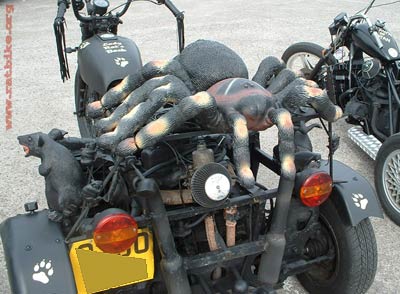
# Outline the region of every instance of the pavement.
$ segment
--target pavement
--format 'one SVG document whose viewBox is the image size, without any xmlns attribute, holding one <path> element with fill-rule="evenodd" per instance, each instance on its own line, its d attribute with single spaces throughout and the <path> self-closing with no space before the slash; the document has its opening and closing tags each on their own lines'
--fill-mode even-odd
<svg viewBox="0 0 400 294">
<path fill-rule="evenodd" d="M 17 135 L 40 131 L 46 132 L 55 127 L 65 129 L 73 136 L 79 135 L 74 115 L 73 80 L 62 84 L 59 76 L 58 63 L 52 25 L 56 10 L 56 0 L 18 0 L 14 1 L 0 1 L 0 52 L 5 50 L 6 34 L 5 17 L 7 4 L 15 5 L 12 20 L 12 49 L 13 71 L 12 96 L 12 129 L 5 131 L 5 84 L 4 71 L 5 57 L 0 53 L 0 161 L 2 166 L 0 173 L 0 221 L 17 213 L 23 213 L 23 204 L 29 200 L 37 199 L 41 208 L 45 208 L 44 181 L 37 171 L 40 161 L 36 158 L 24 158 L 23 152 L 16 139 Z M 199 1 L 175 0 L 176 5 L 186 12 L 186 36 L 187 44 L 199 39 L 211 39 L 220 41 L 235 50 L 245 60 L 251 74 L 255 72 L 260 61 L 268 55 L 280 56 L 290 44 L 300 41 L 312 41 L 326 46 L 329 42 L 328 25 L 339 12 L 347 11 L 350 15 L 368 5 L 367 1 L 343 0 L 332 1 L 328 0 L 305 1 L 295 0 L 282 1 L 260 0 L 232 0 L 228 1 L 206 0 Z M 145 62 L 154 59 L 170 59 L 177 53 L 176 34 L 174 19 L 165 8 L 142 2 L 133 3 L 120 28 L 120 34 L 133 39 L 138 44 Z M 386 217 L 385 219 L 372 219 L 378 246 L 378 268 L 375 280 L 368 293 L 399 293 L 400 251 L 400 229 Z M 373 184 L 374 162 L 347 138 L 346 131 L 350 126 L 340 120 L 335 126 L 335 130 L 341 137 L 341 145 L 336 157 L 362 174 Z M 400 24 L 396 13 L 400 7 L 399 3 L 390 6 L 374 8 L 369 15 L 385 20 L 394 35 L 400 39 Z M 70 11 L 67 16 L 68 28 L 66 33 L 68 46 L 78 46 L 80 37 L 78 24 Z M 10 293 L 5 266 L 4 255 L 0 251 L 0 293 Z M 277 142 L 276 131 L 272 130 L 263 133 L 263 147 L 268 151 Z M 316 149 L 327 155 L 322 132 L 316 131 L 311 135 Z M 293 277 L 285 285 L 285 293 L 307 293 Z M 261 178 L 264 184 L 273 185 L 277 181 L 271 174 L 264 171 Z M 69 55 L 71 75 L 76 71 L 76 56 Z"/>
</svg>

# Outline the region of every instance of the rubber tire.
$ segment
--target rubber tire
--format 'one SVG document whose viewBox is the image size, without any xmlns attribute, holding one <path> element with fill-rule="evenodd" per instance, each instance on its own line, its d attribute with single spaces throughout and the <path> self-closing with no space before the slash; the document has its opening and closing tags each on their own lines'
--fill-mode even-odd
<svg viewBox="0 0 400 294">
<path fill-rule="evenodd" d="M 320 218 L 324 219 L 326 224 L 328 225 L 338 241 L 336 246 L 336 265 L 334 273 L 330 276 L 329 280 L 319 280 L 309 274 L 308 272 L 298 275 L 298 279 L 307 291 L 314 294 L 324 294 L 328 293 L 333 294 L 357 294 L 365 293 L 369 288 L 373 282 L 376 273 L 377 265 L 377 248 L 376 241 L 373 229 L 369 219 L 365 219 L 355 226 L 352 226 L 344 222 L 345 217 L 339 211 L 332 201 L 328 199 L 320 208 Z"/>
<path fill-rule="evenodd" d="M 300 42 L 292 45 L 287 48 L 284 52 L 281 58 L 286 63 L 287 63 L 290 57 L 298 53 L 304 52 L 309 53 L 316 56 L 316 57 L 321 58 L 323 57 L 322 53 L 324 49 L 323 47 L 317 44 L 309 42 Z M 335 59 L 332 55 L 328 60 L 328 65 L 334 64 L 335 63 Z"/>
<path fill-rule="evenodd" d="M 284 52 L 282 56 L 282 60 L 286 63 L 292 55 L 297 54 L 295 53 L 306 52 L 312 54 L 320 58 L 322 57 L 322 52 L 324 49 L 323 47 L 317 44 L 309 42 L 300 42 L 292 45 L 287 48 Z"/>
<path fill-rule="evenodd" d="M 382 178 L 384 164 L 389 154 L 398 149 L 400 145 L 400 134 L 395 134 L 387 139 L 382 145 L 377 155 L 375 162 L 376 162 L 374 171 L 376 192 L 380 201 L 384 211 L 389 218 L 400 227 L 400 212 L 395 209 L 391 204 L 389 200 L 386 195 Z"/>
<path fill-rule="evenodd" d="M 75 107 L 77 118 L 79 128 L 81 136 L 83 137 L 90 138 L 94 138 L 95 134 L 93 130 L 92 131 L 93 125 L 87 120 L 86 115 L 84 116 L 78 116 L 80 105 L 83 102 L 85 106 L 86 106 L 88 102 L 86 97 L 90 94 L 88 93 L 95 92 L 89 88 L 81 78 L 79 69 L 78 67 L 75 77 L 74 94 L 75 92 Z M 81 89 L 84 89 L 83 93 L 81 95 Z"/>
<path fill-rule="evenodd" d="M 298 53 L 305 52 L 313 55 L 319 58 L 323 57 L 322 53 L 324 49 L 323 47 L 317 44 L 309 42 L 300 42 L 292 45 L 288 47 L 285 51 L 282 56 L 282 60 L 287 63 L 290 57 Z M 321 77 L 321 74 L 317 74 L 315 79 L 313 79 L 318 85 L 321 89 L 325 89 L 327 86 L 327 77 Z M 335 57 L 331 55 L 327 60 L 326 65 L 334 65 L 336 61 Z M 332 93 L 335 91 L 327 89 L 328 95 L 333 103 L 336 104 L 336 96 L 329 94 Z M 308 79 L 310 77 L 303 76 Z M 332 84 L 331 88 L 334 87 Z"/>
</svg>

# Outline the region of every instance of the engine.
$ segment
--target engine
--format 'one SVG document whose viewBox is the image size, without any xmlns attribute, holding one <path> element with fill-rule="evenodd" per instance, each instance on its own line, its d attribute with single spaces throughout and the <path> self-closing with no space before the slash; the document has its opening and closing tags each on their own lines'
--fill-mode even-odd
<svg viewBox="0 0 400 294">
<path fill-rule="evenodd" d="M 348 116 L 347 122 L 351 123 L 363 125 L 365 133 L 371 133 L 372 128 L 376 128 L 377 131 L 385 135 L 389 135 L 389 125 L 388 95 L 387 80 L 382 70 L 382 66 L 379 60 L 374 58 L 366 58 L 358 60 L 353 60 L 351 66 L 349 61 L 338 63 L 330 67 L 330 74 L 332 78 L 333 91 L 329 89 L 334 93 L 338 103 L 345 111 Z"/>
<path fill-rule="evenodd" d="M 234 174 L 231 162 L 227 156 L 227 150 L 230 143 L 230 136 L 224 134 L 196 136 L 190 133 L 170 137 L 153 147 L 143 150 L 140 155 L 140 159 L 144 175 L 153 177 L 160 187 L 164 203 L 168 205 L 175 205 L 191 203 L 194 201 L 198 204 L 204 207 L 215 207 L 225 201 L 231 189 L 233 181 Z"/>
</svg>

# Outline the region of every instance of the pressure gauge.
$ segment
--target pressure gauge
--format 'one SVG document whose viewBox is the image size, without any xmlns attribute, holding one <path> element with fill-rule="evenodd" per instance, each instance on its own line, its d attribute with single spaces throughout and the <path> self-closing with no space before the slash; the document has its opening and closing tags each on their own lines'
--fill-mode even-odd
<svg viewBox="0 0 400 294">
<path fill-rule="evenodd" d="M 100 15 L 104 15 L 106 13 L 109 6 L 109 2 L 106 0 L 94 0 L 93 2 L 93 6 L 95 14 Z"/>
</svg>

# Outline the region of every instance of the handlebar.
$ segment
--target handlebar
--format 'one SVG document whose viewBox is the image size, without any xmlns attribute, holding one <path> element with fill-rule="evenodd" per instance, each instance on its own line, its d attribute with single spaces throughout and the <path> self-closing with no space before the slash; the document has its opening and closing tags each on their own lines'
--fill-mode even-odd
<svg viewBox="0 0 400 294">
<path fill-rule="evenodd" d="M 65 46 L 65 21 L 64 16 L 66 11 L 69 6 L 69 0 L 58 0 L 58 8 L 56 17 L 53 24 L 54 31 L 56 39 L 57 51 L 59 59 L 60 67 L 60 71 L 63 82 L 70 77 L 69 72 L 69 68 L 66 55 Z"/>
<path fill-rule="evenodd" d="M 63 19 L 64 16 L 68 7 L 69 7 L 69 3 L 65 0 L 59 0 L 58 3 L 58 8 L 56 17 L 55 22 Z"/>
<path fill-rule="evenodd" d="M 170 0 L 157 0 L 158 4 L 163 4 L 169 9 L 176 19 L 177 23 L 178 33 L 178 41 L 179 53 L 180 51 L 181 53 L 185 46 L 184 25 L 184 13 L 177 8 Z"/>
<path fill-rule="evenodd" d="M 84 16 L 79 13 L 79 8 L 82 2 L 82 0 L 72 0 L 72 5 L 75 17 L 80 21 L 83 22 L 88 22 L 92 21 L 93 17 Z M 158 0 L 156 1 L 160 4 L 164 4 L 171 12 L 176 18 L 183 19 L 183 13 L 169 0 Z M 127 11 L 134 0 L 128 0 L 125 5 L 123 9 L 114 16 L 119 17 L 120 17 L 124 15 Z M 58 4 L 59 6 L 59 11 L 60 9 L 60 5 L 65 3 L 68 0 L 59 0 Z M 67 4 L 64 9 L 64 16 L 66 8 L 68 8 Z"/>
<path fill-rule="evenodd" d="M 176 18 L 181 17 L 182 13 L 170 0 L 160 0 L 157 2 L 162 3 L 166 5 L 166 6 L 172 13 Z"/>
<path fill-rule="evenodd" d="M 80 3 L 81 5 L 82 0 L 72 0 L 72 6 L 74 14 L 77 19 L 82 22 L 90 22 L 92 18 L 91 17 L 87 17 L 83 16 L 79 13 L 79 7 L 81 7 Z"/>
<path fill-rule="evenodd" d="M 121 17 L 122 16 L 126 13 L 129 8 L 131 4 L 132 0 L 128 0 L 122 11 L 116 14 L 117 17 Z"/>
</svg>

